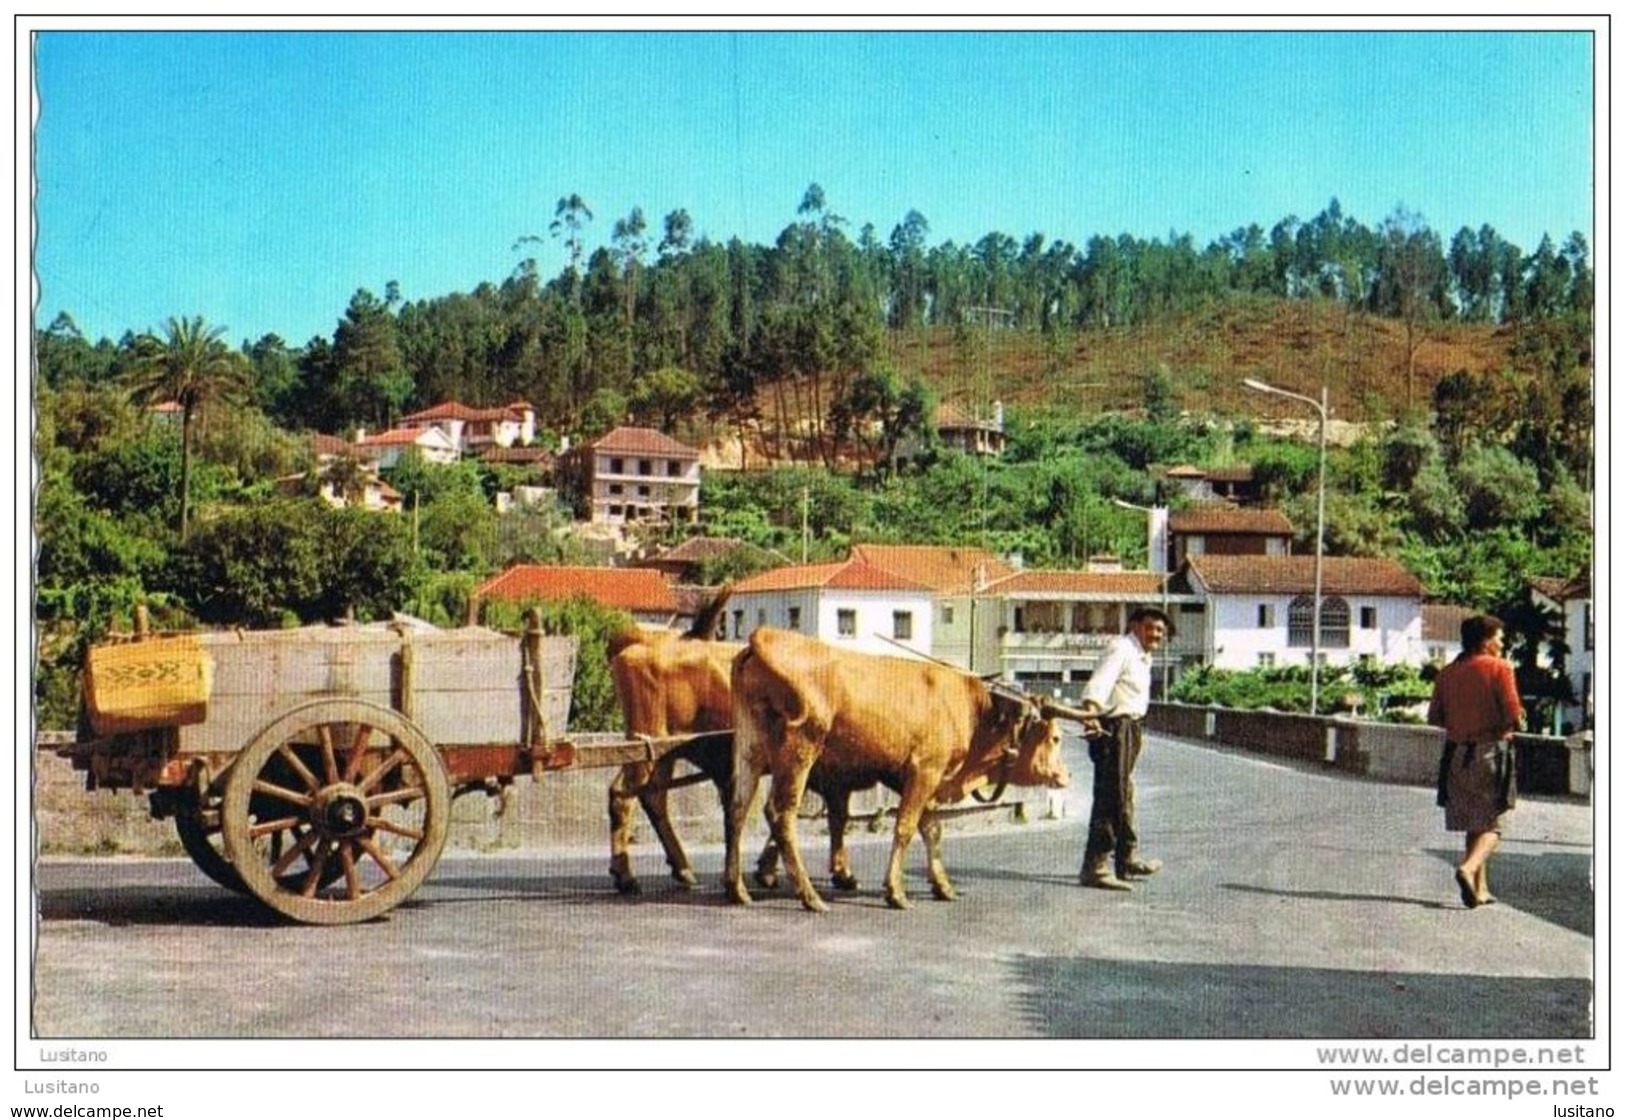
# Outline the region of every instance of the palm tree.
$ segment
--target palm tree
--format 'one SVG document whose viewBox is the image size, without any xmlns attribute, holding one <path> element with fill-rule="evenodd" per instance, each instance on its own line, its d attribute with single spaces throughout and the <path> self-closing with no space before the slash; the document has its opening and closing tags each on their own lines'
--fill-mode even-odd
<svg viewBox="0 0 1625 1120">
<path fill-rule="evenodd" d="M 187 536 L 193 424 L 200 407 L 212 400 L 232 400 L 247 388 L 247 364 L 239 353 L 231 350 L 222 339 L 225 327 L 208 327 L 202 318 L 180 319 L 170 317 L 163 329 L 163 339 L 148 331 L 134 342 L 135 360 L 124 380 L 132 401 L 151 405 L 172 401 L 180 406 L 182 418 L 182 454 L 179 527 L 183 540 Z"/>
</svg>

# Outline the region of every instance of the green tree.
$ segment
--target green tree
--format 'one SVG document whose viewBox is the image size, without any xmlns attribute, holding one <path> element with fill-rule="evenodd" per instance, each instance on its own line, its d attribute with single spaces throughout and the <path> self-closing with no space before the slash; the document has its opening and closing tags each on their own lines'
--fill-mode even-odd
<svg viewBox="0 0 1625 1120">
<path fill-rule="evenodd" d="M 676 367 L 662 367 L 636 378 L 626 398 L 626 407 L 637 422 L 658 427 L 662 431 L 671 433 L 680 419 L 692 415 L 701 399 L 702 389 L 699 379 L 687 370 Z"/>
<path fill-rule="evenodd" d="M 366 288 L 357 290 L 336 330 L 333 345 L 333 370 L 348 417 L 387 428 L 402 410 L 414 388 L 402 357 L 392 305 L 398 300 L 392 281 L 382 301 Z"/>
<path fill-rule="evenodd" d="M 189 491 L 195 422 L 201 409 L 213 401 L 232 401 L 246 389 L 246 366 L 240 354 L 231 351 L 222 340 L 224 327 L 208 327 L 200 316 L 189 319 L 168 319 L 161 338 L 149 333 L 135 340 L 135 361 L 128 375 L 127 387 L 133 399 L 151 404 L 173 401 L 180 406 L 182 418 L 182 461 L 179 485 L 179 530 L 183 539 L 187 536 L 190 505 Z"/>
</svg>

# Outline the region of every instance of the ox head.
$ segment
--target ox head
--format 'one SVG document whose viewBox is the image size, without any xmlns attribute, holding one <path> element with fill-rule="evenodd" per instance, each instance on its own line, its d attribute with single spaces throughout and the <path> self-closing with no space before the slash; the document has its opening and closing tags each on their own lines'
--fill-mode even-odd
<svg viewBox="0 0 1625 1120">
<path fill-rule="evenodd" d="M 1061 755 L 1059 731 L 1056 724 L 1057 713 L 1050 710 L 1046 703 L 1034 701 L 1022 694 L 997 690 L 993 695 L 995 707 L 1007 729 L 1001 746 L 1005 759 L 1004 773 L 994 776 L 996 780 L 1019 786 L 1066 787 L 1070 781 L 1070 775 Z"/>
</svg>

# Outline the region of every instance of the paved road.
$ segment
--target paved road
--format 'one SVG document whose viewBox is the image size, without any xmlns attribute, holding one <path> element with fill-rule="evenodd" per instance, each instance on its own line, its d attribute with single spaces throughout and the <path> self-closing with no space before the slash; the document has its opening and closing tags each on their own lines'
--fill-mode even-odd
<svg viewBox="0 0 1625 1120">
<path fill-rule="evenodd" d="M 1088 802 L 1088 762 L 1076 762 L 1062 820 L 951 832 L 946 855 L 962 899 L 949 905 L 930 900 L 918 848 L 911 856 L 912 912 L 888 911 L 879 894 L 885 838 L 860 836 L 852 854 L 865 888 L 818 917 L 783 894 L 734 908 L 720 894 L 720 849 L 696 852 L 703 888 L 685 893 L 664 879 L 652 847 L 639 848 L 646 895 L 626 900 L 611 891 L 601 850 L 446 857 L 414 900 L 366 926 L 311 928 L 280 924 L 176 860 L 48 861 L 40 867 L 35 1032 L 47 1038 L 512 1037 L 640 1038 L 999 1037 L 1126 1039 L 1406 1038 L 1587 1038 L 1593 964 L 1590 808 L 1527 798 L 1516 812 L 1494 873 L 1501 905 L 1464 911 L 1450 879 L 1455 838 L 1443 832 L 1431 793 L 1287 767 L 1177 741 L 1153 740 L 1140 764 L 1140 814 L 1146 852 L 1166 859 L 1167 869 L 1129 896 L 1080 889 L 1075 881 Z M 821 854 L 822 837 L 806 836 L 804 848 Z"/>
</svg>

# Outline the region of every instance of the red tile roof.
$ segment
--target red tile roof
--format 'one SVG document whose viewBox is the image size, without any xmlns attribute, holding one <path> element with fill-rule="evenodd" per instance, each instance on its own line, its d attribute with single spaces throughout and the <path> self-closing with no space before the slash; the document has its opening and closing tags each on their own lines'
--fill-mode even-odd
<svg viewBox="0 0 1625 1120">
<path fill-rule="evenodd" d="M 449 401 L 434 405 L 427 409 L 401 417 L 403 423 L 422 423 L 440 420 L 487 421 L 511 420 L 517 422 L 522 420 L 521 410 L 532 407 L 522 400 L 510 405 L 484 409 L 471 407 L 455 401 Z"/>
<path fill-rule="evenodd" d="M 313 454 L 333 456 L 348 456 L 355 454 L 355 448 L 350 442 L 340 437 L 319 433 L 311 435 L 309 442 Z"/>
<path fill-rule="evenodd" d="M 987 549 L 946 546 L 917 546 L 858 544 L 851 548 L 851 557 L 926 586 L 940 594 L 966 594 L 976 589 L 978 582 L 983 584 L 1003 578 L 1015 572 L 1014 568 Z"/>
<path fill-rule="evenodd" d="M 1298 594 L 1313 592 L 1315 558 L 1311 556 L 1217 555 L 1200 555 L 1187 558 L 1190 570 L 1213 593 Z M 1322 589 L 1324 594 L 1355 594 L 1409 597 L 1420 597 L 1422 590 L 1419 580 L 1393 560 L 1379 558 L 1325 557 L 1323 565 Z"/>
<path fill-rule="evenodd" d="M 1236 534 L 1290 536 L 1293 532 L 1292 523 L 1277 509 L 1243 509 L 1226 507 L 1208 506 L 1171 512 L 1169 516 L 1169 533 Z"/>
<path fill-rule="evenodd" d="M 734 594 L 822 588 L 844 590 L 903 591 L 931 591 L 930 587 L 921 582 L 903 577 L 858 559 L 854 558 L 843 562 L 815 565 L 798 565 L 767 570 L 740 581 L 734 586 Z"/>
<path fill-rule="evenodd" d="M 1035 569 L 1018 572 L 991 585 L 988 589 L 993 594 L 1018 596 L 1045 595 L 1099 595 L 1122 599 L 1126 597 L 1151 598 L 1163 594 L 1164 576 L 1150 572 L 1101 572 L 1078 570 L 1042 570 Z"/>
<path fill-rule="evenodd" d="M 564 600 L 583 594 L 607 607 L 633 612 L 678 613 L 680 602 L 666 579 L 654 569 L 618 569 L 530 565 L 521 564 L 510 568 L 477 587 L 471 595 L 476 599 L 491 597 L 515 602 L 533 599 Z"/>
<path fill-rule="evenodd" d="M 621 452 L 631 454 L 648 454 L 674 458 L 698 459 L 699 451 L 653 429 L 640 427 L 620 426 L 596 440 L 589 442 L 586 446 L 598 452 Z"/>
<path fill-rule="evenodd" d="M 356 442 L 358 446 L 378 446 L 413 445 L 426 436 L 424 430 L 399 428 L 379 433 L 369 433 Z"/>
</svg>

